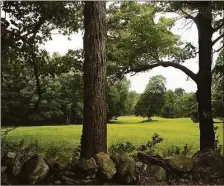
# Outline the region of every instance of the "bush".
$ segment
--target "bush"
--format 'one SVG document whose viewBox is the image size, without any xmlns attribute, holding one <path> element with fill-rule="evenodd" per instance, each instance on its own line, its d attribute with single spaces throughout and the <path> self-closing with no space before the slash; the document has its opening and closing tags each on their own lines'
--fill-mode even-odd
<svg viewBox="0 0 224 186">
<path fill-rule="evenodd" d="M 122 154 L 131 153 L 135 151 L 136 151 L 136 147 L 130 142 L 124 142 L 126 143 L 114 144 L 116 145 L 112 144 L 109 150 L 109 153 L 113 154 L 115 153 Z"/>
<path fill-rule="evenodd" d="M 5 151 L 10 151 L 18 153 L 24 153 L 24 156 L 30 152 L 38 153 L 40 149 L 40 148 L 39 144 L 37 140 L 28 140 L 26 136 L 18 142 L 10 142 L 6 139 L 8 138 L 2 138 L 2 147 L 1 145 L 2 151 L 7 152 Z"/>
<path fill-rule="evenodd" d="M 178 146 L 170 146 L 172 147 L 168 149 L 166 153 L 165 151 L 163 154 L 163 156 L 169 156 L 181 154 L 186 156 L 186 155 L 190 154 L 192 147 L 187 144 L 185 144 L 183 148 L 182 148 Z"/>
<path fill-rule="evenodd" d="M 143 151 L 148 154 L 151 155 L 156 155 L 156 153 L 157 145 L 163 141 L 163 137 L 162 139 L 156 132 L 152 137 L 152 140 L 147 142 L 146 144 L 140 146 L 137 150 L 142 151 Z"/>
<path fill-rule="evenodd" d="M 80 145 L 74 149 L 72 156 L 72 162 L 75 163 L 75 162 L 79 161 L 81 149 L 81 146 Z"/>
</svg>

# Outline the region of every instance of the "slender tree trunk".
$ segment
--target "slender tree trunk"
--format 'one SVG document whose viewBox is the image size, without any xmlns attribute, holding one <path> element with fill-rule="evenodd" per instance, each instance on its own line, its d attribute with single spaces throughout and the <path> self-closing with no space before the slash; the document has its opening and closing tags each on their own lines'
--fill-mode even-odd
<svg viewBox="0 0 224 186">
<path fill-rule="evenodd" d="M 212 25 L 211 27 L 212 16 L 207 3 L 207 6 L 202 9 L 199 9 L 199 13 L 196 17 L 196 22 L 198 30 L 199 42 L 199 69 L 197 83 L 198 88 L 197 95 L 198 106 L 199 116 L 200 138 L 200 149 L 209 148 L 214 148 L 214 144 L 215 138 L 213 126 L 212 110 L 211 101 L 211 86 L 212 76 L 211 72 L 212 56 Z"/>
<path fill-rule="evenodd" d="M 84 11 L 84 26 L 85 30 L 84 39 L 84 59 L 84 102 L 83 125 L 83 129 L 81 141 L 81 153 L 80 158 L 89 158 L 100 152 L 107 152 L 107 122 L 106 99 L 105 95 L 106 75 L 106 51 L 105 47 L 106 37 L 106 2 L 100 1 L 93 1 L 91 2 L 85 2 Z"/>
</svg>

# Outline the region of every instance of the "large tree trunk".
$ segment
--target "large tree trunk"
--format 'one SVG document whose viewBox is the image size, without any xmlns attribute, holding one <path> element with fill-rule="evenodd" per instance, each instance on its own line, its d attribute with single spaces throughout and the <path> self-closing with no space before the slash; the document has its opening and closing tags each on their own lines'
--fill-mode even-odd
<svg viewBox="0 0 224 186">
<path fill-rule="evenodd" d="M 106 99 L 105 95 L 106 75 L 106 51 L 105 47 L 106 35 L 106 2 L 100 1 L 96 2 L 85 2 L 84 11 L 84 26 L 85 30 L 84 39 L 84 59 L 84 102 L 83 125 L 83 131 L 81 141 L 81 153 L 80 158 L 89 158 L 100 152 L 107 152 L 107 122 Z"/>
<path fill-rule="evenodd" d="M 199 9 L 199 13 L 196 17 L 196 22 L 198 30 L 199 42 L 199 69 L 197 83 L 198 88 L 197 95 L 199 115 L 200 137 L 200 149 L 209 148 L 214 148 L 215 135 L 214 134 L 212 114 L 211 97 L 211 86 L 212 76 L 211 72 L 212 56 L 212 28 L 211 24 L 212 18 L 211 11 L 208 7 L 209 3 L 206 2 L 205 6 L 203 8 Z"/>
</svg>

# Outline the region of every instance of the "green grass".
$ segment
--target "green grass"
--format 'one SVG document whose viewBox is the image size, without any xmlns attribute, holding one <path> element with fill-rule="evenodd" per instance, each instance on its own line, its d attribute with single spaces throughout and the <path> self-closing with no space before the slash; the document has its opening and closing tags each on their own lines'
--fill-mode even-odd
<svg viewBox="0 0 224 186">
<path fill-rule="evenodd" d="M 178 146 L 182 148 L 186 143 L 192 148 L 191 151 L 196 152 L 199 147 L 199 128 L 198 124 L 193 123 L 190 118 L 166 119 L 165 118 L 153 117 L 153 121 L 147 123 L 142 117 L 128 116 L 118 117 L 118 120 L 114 120 L 108 125 L 108 145 L 120 143 L 128 141 L 132 142 L 134 145 L 138 146 L 144 144 L 149 141 L 154 133 L 158 133 L 164 140 L 159 146 L 160 153 L 161 152 L 165 151 L 172 146 Z M 43 152 L 44 151 L 51 146 L 58 148 L 67 148 L 71 153 L 74 148 L 80 144 L 80 138 L 82 129 L 82 125 L 66 125 L 62 126 L 46 126 L 24 127 L 20 127 L 13 131 L 8 134 L 7 138 L 11 143 L 15 143 L 19 141 L 25 137 L 28 140 L 38 140 L 38 141 Z M 216 134 L 220 136 L 219 141 L 223 143 L 223 124 L 217 124 L 219 127 Z"/>
</svg>

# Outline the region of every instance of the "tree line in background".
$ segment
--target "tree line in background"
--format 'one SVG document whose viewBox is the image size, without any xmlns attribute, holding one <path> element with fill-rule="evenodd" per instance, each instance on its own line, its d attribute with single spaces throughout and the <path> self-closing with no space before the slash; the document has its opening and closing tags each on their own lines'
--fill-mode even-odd
<svg viewBox="0 0 224 186">
<path fill-rule="evenodd" d="M 13 124 L 24 125 L 37 124 L 35 125 L 54 124 L 81 124 L 83 120 L 83 91 L 82 66 L 82 62 L 76 64 L 73 59 L 78 55 L 75 51 L 70 50 L 66 55 L 62 56 L 57 53 L 48 58 L 49 62 L 47 66 L 43 68 L 41 79 L 42 85 L 42 99 L 36 112 L 25 119 L 23 117 L 27 110 L 31 109 L 36 100 L 35 87 L 35 80 L 25 71 L 29 71 L 25 66 L 20 70 L 20 63 L 14 64 L 8 64 L 3 66 L 2 77 L 4 80 L 2 83 L 2 125 L 8 125 Z M 134 115 L 151 118 L 153 116 L 159 116 L 169 118 L 191 117 L 194 122 L 198 122 L 197 102 L 195 93 L 186 93 L 184 89 L 180 88 L 174 90 L 166 90 L 166 80 L 164 76 L 159 75 L 150 78 L 149 82 L 146 87 L 145 91 L 141 94 L 129 90 L 130 86 L 130 82 L 125 78 L 121 80 L 112 80 L 108 77 L 106 92 L 108 121 L 114 117 L 125 115 Z M 223 50 L 217 60 L 217 67 L 213 73 L 212 95 L 213 109 L 214 116 L 223 119 L 224 97 L 224 79 L 218 67 L 223 65 Z M 60 66 L 59 70 L 52 71 L 55 66 Z M 44 75 L 49 69 L 53 73 Z M 71 66 L 71 61 L 73 62 Z"/>
<path fill-rule="evenodd" d="M 148 117 L 148 120 L 150 120 L 152 116 L 159 116 L 167 118 L 193 117 L 196 113 L 197 115 L 197 102 L 194 93 L 186 93 L 184 89 L 180 88 L 176 88 L 173 92 L 173 90 L 166 90 L 166 82 L 165 77 L 161 76 L 162 75 L 158 75 L 151 78 L 150 79 L 143 94 L 141 94 L 140 98 L 137 103 L 135 109 L 135 114 L 144 117 Z"/>
<path fill-rule="evenodd" d="M 73 58 L 77 57 L 77 53 L 71 50 L 66 55 L 62 56 L 55 52 L 51 57 L 48 55 L 48 64 L 39 71 L 41 75 L 42 98 L 40 103 L 38 109 L 27 118 L 24 117 L 27 111 L 33 107 L 37 98 L 35 91 L 35 79 L 28 73 L 29 69 L 25 65 L 21 68 L 21 63 L 10 64 L 12 63 L 5 64 L 2 68 L 2 77 L 5 81 L 2 81 L 2 125 L 16 125 L 14 124 L 23 125 L 27 125 L 34 124 L 38 125 L 43 124 L 81 124 L 83 120 L 83 77 L 82 65 L 79 64 L 75 65 Z M 115 116 L 126 115 L 134 115 L 134 107 L 138 98 L 138 94 L 134 91 L 129 91 L 130 83 L 126 78 L 122 80 L 111 81 L 109 78 L 107 85 L 106 91 L 108 120 Z M 55 66 L 60 66 L 56 71 Z"/>
</svg>

